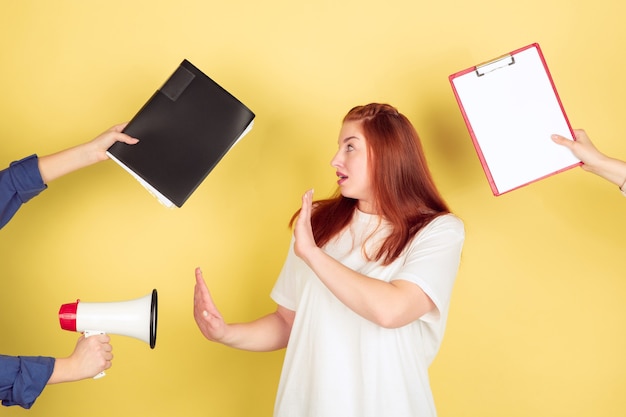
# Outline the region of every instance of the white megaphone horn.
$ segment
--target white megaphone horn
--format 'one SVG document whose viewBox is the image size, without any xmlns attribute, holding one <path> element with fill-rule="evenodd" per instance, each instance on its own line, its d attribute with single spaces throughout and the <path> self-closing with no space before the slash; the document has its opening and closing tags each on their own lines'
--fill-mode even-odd
<svg viewBox="0 0 626 417">
<path fill-rule="evenodd" d="M 87 338 L 91 335 L 107 333 L 128 336 L 144 341 L 153 349 L 156 343 L 158 297 L 157 290 L 153 288 L 152 293 L 140 298 L 126 301 L 90 303 L 78 300 L 74 303 L 68 303 L 61 306 L 58 314 L 61 328 L 70 331 L 83 332 Z M 103 372 L 96 377 L 104 376 Z"/>
</svg>

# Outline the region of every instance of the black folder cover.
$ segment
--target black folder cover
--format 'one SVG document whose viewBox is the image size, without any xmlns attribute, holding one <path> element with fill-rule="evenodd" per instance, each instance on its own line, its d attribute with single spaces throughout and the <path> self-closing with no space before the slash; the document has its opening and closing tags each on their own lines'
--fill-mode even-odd
<svg viewBox="0 0 626 417">
<path fill-rule="evenodd" d="M 187 60 L 183 61 L 160 89 L 156 91 L 125 128 L 124 132 L 140 140 L 136 145 L 129 145 L 118 142 L 108 149 L 108 155 L 129 172 L 165 205 L 181 207 L 232 146 L 252 128 L 255 114 L 242 103 Z"/>
</svg>

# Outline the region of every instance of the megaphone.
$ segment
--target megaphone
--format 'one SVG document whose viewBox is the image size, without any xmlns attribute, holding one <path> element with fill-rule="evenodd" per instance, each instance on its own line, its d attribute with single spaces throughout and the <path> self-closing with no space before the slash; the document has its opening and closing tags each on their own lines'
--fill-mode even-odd
<svg viewBox="0 0 626 417">
<path fill-rule="evenodd" d="M 108 333 L 129 336 L 149 343 L 150 348 L 154 349 L 156 342 L 158 297 L 157 290 L 153 289 L 151 294 L 132 300 L 117 302 L 101 302 L 91 303 L 78 301 L 61 305 L 58 315 L 61 328 L 65 330 L 85 333 L 85 337 L 95 334 Z M 101 373 L 97 377 L 105 375 Z"/>
</svg>

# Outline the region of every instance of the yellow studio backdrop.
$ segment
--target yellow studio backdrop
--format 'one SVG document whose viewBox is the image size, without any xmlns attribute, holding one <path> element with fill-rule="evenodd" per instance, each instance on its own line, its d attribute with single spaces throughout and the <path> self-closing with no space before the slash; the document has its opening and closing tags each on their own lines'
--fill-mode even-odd
<svg viewBox="0 0 626 417">
<path fill-rule="evenodd" d="M 47 387 L 32 409 L 2 408 L 0 414 L 8 416 L 271 416 L 284 352 L 256 353 L 236 351 L 204 340 L 192 317 L 194 267 L 201 266 L 219 308 L 228 321 L 250 320 L 275 309 L 268 295 L 284 259 L 291 234 L 286 225 L 306 189 L 314 187 L 319 198 L 335 190 L 334 170 L 328 164 L 335 150 L 341 118 L 352 106 L 374 101 L 393 103 L 412 120 L 421 136 L 434 177 L 454 212 L 465 221 L 467 237 L 443 346 L 430 371 L 439 416 L 623 416 L 626 412 L 626 278 L 624 274 L 626 201 L 614 185 L 576 168 L 499 197 L 492 196 L 448 82 L 448 75 L 533 42 L 540 43 L 572 125 L 586 130 L 601 151 L 626 159 L 626 143 L 620 130 L 625 110 L 626 5 L 616 0 L 585 2 L 533 0 L 514 2 L 483 0 L 447 2 L 403 1 L 124 1 L 91 2 L 63 0 L 51 1 L 4 1 L 0 7 L 0 162 L 2 166 L 35 152 L 43 155 L 89 140 L 113 124 L 128 120 L 185 57 L 248 105 L 257 115 L 255 127 L 221 162 L 181 209 L 169 210 L 159 205 L 136 181 L 110 160 L 52 182 L 48 190 L 24 206 L 0 234 L 0 353 L 14 355 L 68 356 L 79 335 L 60 330 L 56 313 L 61 304 L 76 301 L 118 301 L 143 296 L 155 288 L 160 292 L 156 349 L 129 337 L 112 336 L 115 359 L 105 378 Z"/>
</svg>

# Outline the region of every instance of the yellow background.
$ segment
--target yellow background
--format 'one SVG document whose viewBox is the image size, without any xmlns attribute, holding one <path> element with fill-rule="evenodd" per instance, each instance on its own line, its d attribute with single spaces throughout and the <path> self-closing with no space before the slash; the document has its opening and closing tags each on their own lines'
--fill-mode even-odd
<svg viewBox="0 0 626 417">
<path fill-rule="evenodd" d="M 129 337 L 113 336 L 115 363 L 104 379 L 48 387 L 29 412 L 15 407 L 0 410 L 6 416 L 270 416 L 284 352 L 252 353 L 237 351 L 204 340 L 192 318 L 193 267 L 201 266 L 219 307 L 229 321 L 249 320 L 275 308 L 268 295 L 283 261 L 290 236 L 287 223 L 305 189 L 315 187 L 317 197 L 329 195 L 336 183 L 330 163 L 342 117 L 353 105 L 376 101 L 393 103 L 413 121 L 422 139 L 435 180 L 454 212 L 465 221 L 467 238 L 442 348 L 431 369 L 432 386 L 440 417 L 475 416 L 623 416 L 626 412 L 626 281 L 623 270 L 626 253 L 625 200 L 614 185 L 576 168 L 499 197 L 492 195 L 451 90 L 448 75 L 535 41 L 541 45 L 572 126 L 586 129 L 600 150 L 626 160 L 626 143 L 620 130 L 626 109 L 625 5 L 619 0 L 577 1 L 530 0 L 514 2 L 482 0 L 448 2 L 420 1 L 198 1 L 3 1 L 0 11 L 0 165 L 34 153 L 42 155 L 89 140 L 113 124 L 128 120 L 185 57 L 248 105 L 257 115 L 254 129 L 222 161 L 180 210 L 167 210 L 111 160 L 57 180 L 40 196 L 26 205 L 0 233 L 0 350 L 3 354 L 64 356 L 70 354 L 78 335 L 60 330 L 56 314 L 61 304 L 76 301 L 117 301 L 143 296 L 155 288 L 159 291 L 159 317 L 156 349 Z"/>
</svg>

